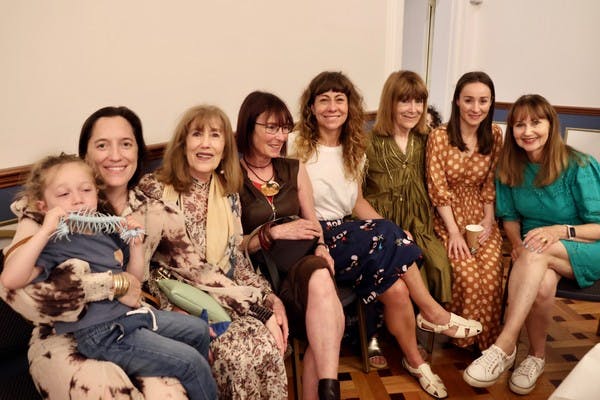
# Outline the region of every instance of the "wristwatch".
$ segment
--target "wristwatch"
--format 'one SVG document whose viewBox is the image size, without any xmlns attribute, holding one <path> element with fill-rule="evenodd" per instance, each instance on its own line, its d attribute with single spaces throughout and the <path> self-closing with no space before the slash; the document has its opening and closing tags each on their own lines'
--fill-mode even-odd
<svg viewBox="0 0 600 400">
<path fill-rule="evenodd" d="M 565 225 L 567 229 L 567 237 L 568 239 L 572 239 L 576 237 L 576 231 L 574 226 L 570 225 Z"/>
</svg>

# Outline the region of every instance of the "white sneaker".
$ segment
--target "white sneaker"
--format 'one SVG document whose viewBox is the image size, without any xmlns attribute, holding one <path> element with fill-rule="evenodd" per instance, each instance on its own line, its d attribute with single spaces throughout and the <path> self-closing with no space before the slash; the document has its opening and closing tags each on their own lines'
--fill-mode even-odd
<svg viewBox="0 0 600 400">
<path fill-rule="evenodd" d="M 496 382 L 500 375 L 514 363 L 516 352 L 516 347 L 510 356 L 496 345 L 492 345 L 491 347 L 483 351 L 481 356 L 470 364 L 465 370 L 463 374 L 463 379 L 470 385 L 474 387 L 487 387 L 491 386 Z"/>
<path fill-rule="evenodd" d="M 530 393 L 535 387 L 537 380 L 544 370 L 545 360 L 531 355 L 528 355 L 520 364 L 517 369 L 513 372 L 509 382 L 509 386 L 512 391 L 518 394 L 525 395 Z"/>
</svg>

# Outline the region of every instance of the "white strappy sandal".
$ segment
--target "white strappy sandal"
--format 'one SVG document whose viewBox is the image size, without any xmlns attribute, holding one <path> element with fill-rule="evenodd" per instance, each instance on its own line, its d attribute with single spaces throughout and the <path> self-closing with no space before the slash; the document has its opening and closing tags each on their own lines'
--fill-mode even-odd
<svg viewBox="0 0 600 400">
<path fill-rule="evenodd" d="M 475 336 L 482 332 L 482 324 L 478 321 L 461 317 L 453 313 L 450 313 L 450 320 L 447 324 L 439 325 L 430 322 L 423 318 L 421 314 L 418 314 L 416 318 L 416 324 L 419 329 L 426 331 L 437 333 L 442 333 L 447 330 L 454 327 L 457 328 L 454 334 L 445 334 L 448 336 L 455 338 L 465 338 Z"/>
<path fill-rule="evenodd" d="M 442 399 L 448 396 L 446 387 L 439 376 L 433 373 L 428 363 L 423 363 L 415 369 L 410 366 L 406 358 L 402 358 L 402 366 L 414 377 L 418 379 L 419 383 L 424 391 L 436 398 Z"/>
</svg>

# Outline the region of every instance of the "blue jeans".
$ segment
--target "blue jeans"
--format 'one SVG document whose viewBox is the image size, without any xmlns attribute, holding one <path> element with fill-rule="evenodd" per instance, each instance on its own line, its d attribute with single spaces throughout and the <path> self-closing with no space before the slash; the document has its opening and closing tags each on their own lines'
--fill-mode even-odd
<svg viewBox="0 0 600 400">
<path fill-rule="evenodd" d="M 152 312 L 127 315 L 116 319 L 74 332 L 79 352 L 89 358 L 110 361 L 120 366 L 130 376 L 167 376 L 177 378 L 185 388 L 189 399 L 217 400 L 217 388 L 207 360 L 210 338 L 207 323 L 197 317 L 166 311 L 151 310 Z M 151 330 L 157 324 L 157 330 Z"/>
</svg>

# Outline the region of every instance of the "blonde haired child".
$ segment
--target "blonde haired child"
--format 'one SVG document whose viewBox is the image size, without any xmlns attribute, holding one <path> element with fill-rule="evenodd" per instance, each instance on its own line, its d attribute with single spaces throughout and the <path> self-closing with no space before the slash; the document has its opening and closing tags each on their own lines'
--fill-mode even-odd
<svg viewBox="0 0 600 400">
<path fill-rule="evenodd" d="M 127 247 L 117 235 L 93 232 L 73 232 L 67 237 L 53 237 L 60 221 L 72 212 L 94 212 L 98 204 L 98 184 L 91 168 L 82 159 L 64 153 L 58 156 L 48 156 L 34 166 L 22 195 L 44 215 L 42 227 L 32 220 L 24 219 L 19 224 L 15 238 L 23 238 L 6 257 L 0 280 L 7 289 L 21 288 L 33 281 L 44 281 L 56 266 L 71 258 L 81 259 L 89 263 L 92 272 L 112 272 L 122 278 L 115 280 L 115 299 L 103 300 L 89 303 L 86 311 L 77 321 L 56 323 L 54 327 L 58 334 L 73 334 L 77 342 L 78 351 L 87 357 L 114 362 L 123 368 L 127 374 L 135 376 L 170 376 L 178 378 L 185 388 L 190 399 L 217 399 L 217 389 L 207 360 L 210 340 L 208 325 L 203 320 L 192 316 L 140 307 L 139 299 L 127 297 L 130 273 L 139 281 L 143 279 L 144 266 L 142 238 L 134 238 Z M 132 217 L 126 220 L 128 228 L 141 228 Z"/>
</svg>

